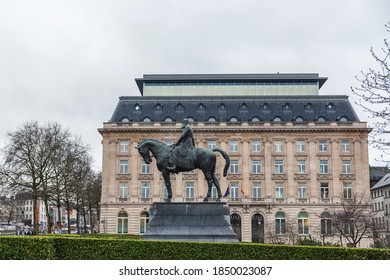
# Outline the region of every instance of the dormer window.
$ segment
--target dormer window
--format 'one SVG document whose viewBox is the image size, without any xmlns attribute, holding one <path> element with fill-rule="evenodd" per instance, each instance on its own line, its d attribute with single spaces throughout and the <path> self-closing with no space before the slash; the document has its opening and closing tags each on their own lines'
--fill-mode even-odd
<svg viewBox="0 0 390 280">
<path fill-rule="evenodd" d="M 325 117 L 321 116 L 317 118 L 317 122 L 326 122 L 327 121 Z"/>
<path fill-rule="evenodd" d="M 122 118 L 121 122 L 126 123 L 130 122 L 130 119 L 126 117 L 125 117 L 123 118 Z"/>
<path fill-rule="evenodd" d="M 157 104 L 155 107 L 155 111 L 162 111 L 162 105 L 161 104 Z"/>
<path fill-rule="evenodd" d="M 260 119 L 258 117 L 254 117 L 249 121 L 254 122 L 260 122 Z"/>
<path fill-rule="evenodd" d="M 265 104 L 262 104 L 261 108 L 264 110 L 268 110 L 269 109 L 269 105 L 267 103 L 263 103 Z"/>
<path fill-rule="evenodd" d="M 206 107 L 205 106 L 205 105 L 201 103 L 197 106 L 197 110 L 200 111 L 204 111 Z"/>
<path fill-rule="evenodd" d="M 213 117 L 209 117 L 207 121 L 210 122 L 216 122 L 216 118 Z"/>
<path fill-rule="evenodd" d="M 179 103 L 176 107 L 176 111 L 184 111 L 184 106 L 183 105 Z"/>
<path fill-rule="evenodd" d="M 244 103 L 240 105 L 240 110 L 244 111 L 248 110 L 248 106 Z"/>
<path fill-rule="evenodd" d="M 289 103 L 285 103 L 283 106 L 283 110 L 291 110 L 291 105 Z"/>
<path fill-rule="evenodd" d="M 145 117 L 143 120 L 143 122 L 151 122 L 151 119 L 149 117 Z"/>
<path fill-rule="evenodd" d="M 299 117 L 296 117 L 294 121 L 297 122 L 304 122 L 304 121 L 303 117 L 297 116 Z"/>
<path fill-rule="evenodd" d="M 349 121 L 347 117 L 343 116 L 339 118 L 338 121 L 341 122 L 348 122 Z"/>
<path fill-rule="evenodd" d="M 134 105 L 134 110 L 136 111 L 140 111 L 141 109 L 141 105 L 137 104 Z"/>
<path fill-rule="evenodd" d="M 226 110 L 226 105 L 222 103 L 222 104 L 219 105 L 219 110 L 224 111 Z"/>
<path fill-rule="evenodd" d="M 235 117 L 231 117 L 229 120 L 229 122 L 238 122 L 238 119 Z"/>
<path fill-rule="evenodd" d="M 334 108 L 334 107 L 333 103 L 328 103 L 326 106 L 327 110 L 333 110 Z"/>
<path fill-rule="evenodd" d="M 274 117 L 272 121 L 275 122 L 280 122 L 283 120 L 279 117 L 277 116 L 275 117 Z"/>
<path fill-rule="evenodd" d="M 174 120 L 170 117 L 166 117 L 164 120 L 164 122 L 168 123 L 172 123 L 173 121 Z"/>
</svg>

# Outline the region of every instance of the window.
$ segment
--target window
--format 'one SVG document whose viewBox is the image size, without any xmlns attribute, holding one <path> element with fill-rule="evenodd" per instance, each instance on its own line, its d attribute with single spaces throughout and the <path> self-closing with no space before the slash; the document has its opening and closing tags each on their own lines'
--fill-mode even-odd
<svg viewBox="0 0 390 280">
<path fill-rule="evenodd" d="M 317 118 L 317 122 L 326 122 L 326 118 L 322 116 L 321 116 Z"/>
<path fill-rule="evenodd" d="M 261 150 L 261 144 L 260 140 L 252 140 L 252 152 L 260 152 Z"/>
<path fill-rule="evenodd" d="M 344 152 L 350 152 L 350 140 L 342 140 L 341 145 L 341 151 Z"/>
<path fill-rule="evenodd" d="M 128 160 L 120 160 L 120 174 L 128 174 L 129 170 L 128 165 Z"/>
<path fill-rule="evenodd" d="M 298 216 L 298 234 L 309 234 L 309 223 L 308 214 L 305 212 L 300 212 Z"/>
<path fill-rule="evenodd" d="M 349 160 L 342 160 L 342 173 L 345 174 L 351 174 L 351 161 Z"/>
<path fill-rule="evenodd" d="M 212 186 L 211 193 L 211 197 L 215 199 L 216 199 L 218 195 L 216 186 L 213 184 Z"/>
<path fill-rule="evenodd" d="M 274 165 L 274 170 L 276 174 L 282 174 L 283 172 L 283 160 L 275 160 Z"/>
<path fill-rule="evenodd" d="M 327 152 L 328 150 L 328 144 L 327 140 L 319 140 L 319 152 Z"/>
<path fill-rule="evenodd" d="M 321 183 L 320 185 L 320 189 L 321 197 L 322 199 L 326 199 L 329 198 L 329 187 L 328 183 Z"/>
<path fill-rule="evenodd" d="M 119 198 L 127 198 L 128 194 L 128 183 L 126 182 L 120 182 L 119 185 Z"/>
<path fill-rule="evenodd" d="M 253 160 L 252 163 L 252 173 L 256 173 L 257 174 L 261 173 L 261 161 L 259 160 Z"/>
<path fill-rule="evenodd" d="M 352 199 L 352 183 L 350 182 L 343 182 L 343 197 L 346 199 Z"/>
<path fill-rule="evenodd" d="M 330 214 L 326 212 L 324 212 L 321 216 L 321 234 L 324 235 L 331 235 L 332 233 L 332 223 Z"/>
<path fill-rule="evenodd" d="M 252 188 L 253 190 L 253 197 L 254 199 L 258 199 L 261 198 L 261 183 L 259 182 L 253 182 Z"/>
<path fill-rule="evenodd" d="M 230 140 L 230 151 L 233 152 L 238 152 L 238 140 Z"/>
<path fill-rule="evenodd" d="M 275 233 L 278 234 L 286 234 L 286 229 L 285 214 L 281 212 L 277 212 L 275 216 Z"/>
<path fill-rule="evenodd" d="M 173 121 L 174 120 L 170 117 L 166 117 L 164 120 L 164 122 L 168 123 L 172 123 Z"/>
<path fill-rule="evenodd" d="M 216 122 L 216 118 L 213 117 L 209 117 L 207 121 L 210 122 Z"/>
<path fill-rule="evenodd" d="M 256 117 L 253 117 L 251 120 L 251 122 L 260 122 L 260 118 Z"/>
<path fill-rule="evenodd" d="M 297 160 L 297 173 L 300 174 L 305 174 L 306 172 L 306 161 L 304 160 Z"/>
<path fill-rule="evenodd" d="M 235 117 L 231 117 L 229 120 L 229 122 L 238 122 L 238 119 Z"/>
<path fill-rule="evenodd" d="M 144 160 L 142 160 L 141 165 L 141 173 L 144 174 L 150 174 L 151 172 L 150 168 L 150 164 L 146 164 Z"/>
<path fill-rule="evenodd" d="M 230 182 L 230 197 L 233 199 L 237 199 L 239 197 L 238 194 L 239 183 L 237 182 Z"/>
<path fill-rule="evenodd" d="M 125 117 L 120 121 L 125 123 L 130 122 L 130 119 L 126 117 Z"/>
<path fill-rule="evenodd" d="M 124 234 L 128 233 L 128 217 L 127 213 L 123 212 L 122 212 L 118 214 L 118 218 L 117 231 L 118 234 Z"/>
<path fill-rule="evenodd" d="M 307 191 L 306 184 L 304 183 L 298 183 L 298 198 L 303 199 L 307 198 Z"/>
<path fill-rule="evenodd" d="M 344 117 L 340 117 L 339 120 L 341 122 L 348 122 L 348 118 L 343 116 Z"/>
<path fill-rule="evenodd" d="M 238 160 L 231 160 L 230 163 L 230 172 L 231 174 L 235 174 L 239 173 L 239 171 Z"/>
<path fill-rule="evenodd" d="M 298 116 L 293 120 L 296 122 L 304 122 L 304 121 L 303 117 Z"/>
<path fill-rule="evenodd" d="M 163 187 L 163 198 L 166 199 L 168 198 L 168 191 L 166 186 L 164 182 Z"/>
<path fill-rule="evenodd" d="M 142 213 L 140 216 L 140 234 L 142 234 L 146 232 L 147 225 L 149 222 L 149 214 L 147 213 Z"/>
<path fill-rule="evenodd" d="M 277 152 L 283 152 L 283 142 L 279 140 L 278 140 L 274 142 L 274 151 Z"/>
<path fill-rule="evenodd" d="M 149 198 L 150 196 L 150 183 L 148 182 L 142 182 L 141 185 L 141 198 Z"/>
<path fill-rule="evenodd" d="M 320 173 L 323 174 L 328 174 L 328 160 L 320 160 Z"/>
<path fill-rule="evenodd" d="M 152 121 L 151 118 L 147 117 L 146 116 L 143 120 L 143 122 L 151 122 Z"/>
<path fill-rule="evenodd" d="M 275 197 L 278 198 L 284 198 L 284 183 L 278 182 L 277 181 L 276 186 L 275 191 L 276 189 Z"/>
<path fill-rule="evenodd" d="M 188 198 L 193 199 L 195 197 L 195 193 L 194 182 L 186 182 L 185 186 L 186 186 L 186 196 L 187 200 Z"/>
<path fill-rule="evenodd" d="M 305 152 L 305 141 L 299 140 L 301 141 L 297 141 L 296 144 L 296 152 L 300 153 Z"/>
<path fill-rule="evenodd" d="M 215 140 L 208 140 L 208 147 L 209 149 L 213 149 L 217 147 L 217 141 Z"/>
<path fill-rule="evenodd" d="M 283 120 L 279 117 L 274 117 L 273 120 L 273 122 L 280 122 Z"/>
<path fill-rule="evenodd" d="M 120 141 L 120 151 L 121 153 L 125 153 L 129 151 L 128 149 L 129 147 L 129 141 L 128 141 L 122 140 L 124 141 Z"/>
</svg>

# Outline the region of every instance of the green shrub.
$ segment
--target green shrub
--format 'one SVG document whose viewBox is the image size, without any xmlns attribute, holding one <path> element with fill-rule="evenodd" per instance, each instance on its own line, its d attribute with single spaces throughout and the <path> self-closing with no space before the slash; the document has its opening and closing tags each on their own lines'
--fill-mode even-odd
<svg viewBox="0 0 390 280">
<path fill-rule="evenodd" d="M 298 246 L 250 243 L 212 243 L 168 241 L 146 241 L 131 237 L 123 238 L 103 236 L 99 237 L 55 235 L 51 236 L 13 237 L 0 237 L 0 258 L 9 260 L 16 259 L 34 260 L 43 259 L 72 260 L 381 260 L 390 259 L 390 251 L 385 249 L 332 247 L 320 246 Z"/>
</svg>

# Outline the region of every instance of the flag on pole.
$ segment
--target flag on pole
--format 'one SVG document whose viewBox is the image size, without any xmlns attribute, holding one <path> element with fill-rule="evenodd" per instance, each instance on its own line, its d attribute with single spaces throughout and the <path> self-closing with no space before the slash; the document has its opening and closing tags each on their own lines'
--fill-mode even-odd
<svg viewBox="0 0 390 280">
<path fill-rule="evenodd" d="M 230 194 L 230 190 L 229 186 L 228 186 L 225 193 L 223 197 L 225 198 L 226 197 Z"/>
</svg>

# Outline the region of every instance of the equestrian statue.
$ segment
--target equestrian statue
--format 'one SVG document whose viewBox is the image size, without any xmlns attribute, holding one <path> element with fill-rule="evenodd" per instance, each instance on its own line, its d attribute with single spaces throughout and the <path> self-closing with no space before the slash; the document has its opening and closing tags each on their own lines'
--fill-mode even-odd
<svg viewBox="0 0 390 280">
<path fill-rule="evenodd" d="M 193 132 L 188 119 L 183 119 L 181 129 L 182 127 L 182 134 L 176 144 L 169 145 L 159 141 L 150 139 L 143 140 L 136 148 L 146 164 L 152 163 L 151 154 L 156 160 L 157 169 L 162 173 L 167 191 L 168 195 L 165 201 L 170 203 L 172 196 L 172 192 L 170 178 L 171 173 L 187 172 L 196 169 L 201 169 L 207 181 L 208 187 L 208 192 L 204 199 L 206 202 L 210 197 L 213 184 L 215 185 L 218 193 L 217 201 L 220 201 L 222 196 L 218 180 L 215 175 L 216 161 L 215 151 L 221 153 L 225 160 L 225 164 L 223 172 L 223 176 L 226 177 L 230 162 L 229 156 L 226 152 L 219 148 L 208 149 L 206 148 L 196 148 L 193 136 Z"/>
</svg>

